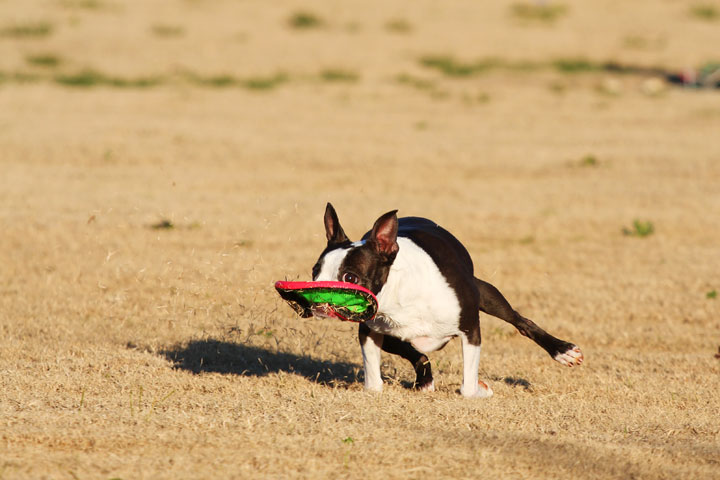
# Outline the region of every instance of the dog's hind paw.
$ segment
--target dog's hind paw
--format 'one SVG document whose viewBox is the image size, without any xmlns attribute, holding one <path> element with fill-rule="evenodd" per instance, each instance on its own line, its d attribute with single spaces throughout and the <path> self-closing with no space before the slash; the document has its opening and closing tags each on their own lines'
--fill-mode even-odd
<svg viewBox="0 0 720 480">
<path fill-rule="evenodd" d="M 581 351 L 577 346 L 573 345 L 564 352 L 557 354 L 552 358 L 563 365 L 571 367 L 581 365 L 584 359 L 583 353 Z"/>
<path fill-rule="evenodd" d="M 418 391 L 427 392 L 434 392 L 435 390 L 434 380 L 430 380 L 432 381 L 426 383 L 422 385 L 417 385 L 416 388 Z"/>
</svg>

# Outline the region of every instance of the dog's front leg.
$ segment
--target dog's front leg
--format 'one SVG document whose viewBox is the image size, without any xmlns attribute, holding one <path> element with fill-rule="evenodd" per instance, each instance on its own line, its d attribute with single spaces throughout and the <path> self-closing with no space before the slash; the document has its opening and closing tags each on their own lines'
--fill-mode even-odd
<svg viewBox="0 0 720 480">
<path fill-rule="evenodd" d="M 485 398 L 493 395 L 492 389 L 484 382 L 478 380 L 478 376 L 480 353 L 481 348 L 480 344 L 472 344 L 465 334 L 461 334 L 463 359 L 463 383 L 461 389 L 461 394 L 465 397 Z"/>
<path fill-rule="evenodd" d="M 382 382 L 380 365 L 381 361 L 381 352 L 384 335 L 371 330 L 366 324 L 360 324 L 358 334 L 359 339 L 362 351 L 365 380 L 365 389 L 369 391 L 382 391 Z"/>
</svg>

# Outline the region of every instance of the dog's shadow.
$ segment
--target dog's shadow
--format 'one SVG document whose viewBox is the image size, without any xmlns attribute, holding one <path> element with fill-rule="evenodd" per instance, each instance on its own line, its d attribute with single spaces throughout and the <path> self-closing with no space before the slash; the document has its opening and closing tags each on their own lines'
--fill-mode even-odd
<svg viewBox="0 0 720 480">
<path fill-rule="evenodd" d="M 208 372 L 246 376 L 264 376 L 275 373 L 284 372 L 301 376 L 316 383 L 328 386 L 346 385 L 359 382 L 359 366 L 351 363 L 322 360 L 286 352 L 277 352 L 256 346 L 233 343 L 212 339 L 190 341 L 187 345 L 174 346 L 158 352 L 173 363 L 175 368 L 184 370 L 197 374 Z"/>
</svg>

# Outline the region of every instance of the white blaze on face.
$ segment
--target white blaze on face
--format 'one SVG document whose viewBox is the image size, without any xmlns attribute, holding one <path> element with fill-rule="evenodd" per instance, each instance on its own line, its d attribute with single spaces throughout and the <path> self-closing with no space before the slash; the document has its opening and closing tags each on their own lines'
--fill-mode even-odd
<svg viewBox="0 0 720 480">
<path fill-rule="evenodd" d="M 320 271 L 318 275 L 314 280 L 317 281 L 339 281 L 339 270 L 341 265 L 349 250 L 350 249 L 345 248 L 343 249 L 336 249 L 329 252 L 323 257 Z"/>
</svg>

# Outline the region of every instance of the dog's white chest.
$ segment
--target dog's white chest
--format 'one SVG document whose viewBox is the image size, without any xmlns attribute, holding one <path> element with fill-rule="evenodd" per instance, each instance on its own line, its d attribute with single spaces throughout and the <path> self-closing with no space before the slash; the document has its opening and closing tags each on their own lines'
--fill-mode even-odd
<svg viewBox="0 0 720 480">
<path fill-rule="evenodd" d="M 381 333 L 389 334 L 407 341 L 420 337 L 443 338 L 459 334 L 460 305 L 456 294 L 429 255 L 421 248 L 409 239 L 401 237 L 398 240 L 399 249 L 398 254 L 390 270 L 387 281 L 377 296 L 379 305 L 379 313 L 375 320 L 367 323 L 370 328 Z"/>
</svg>

